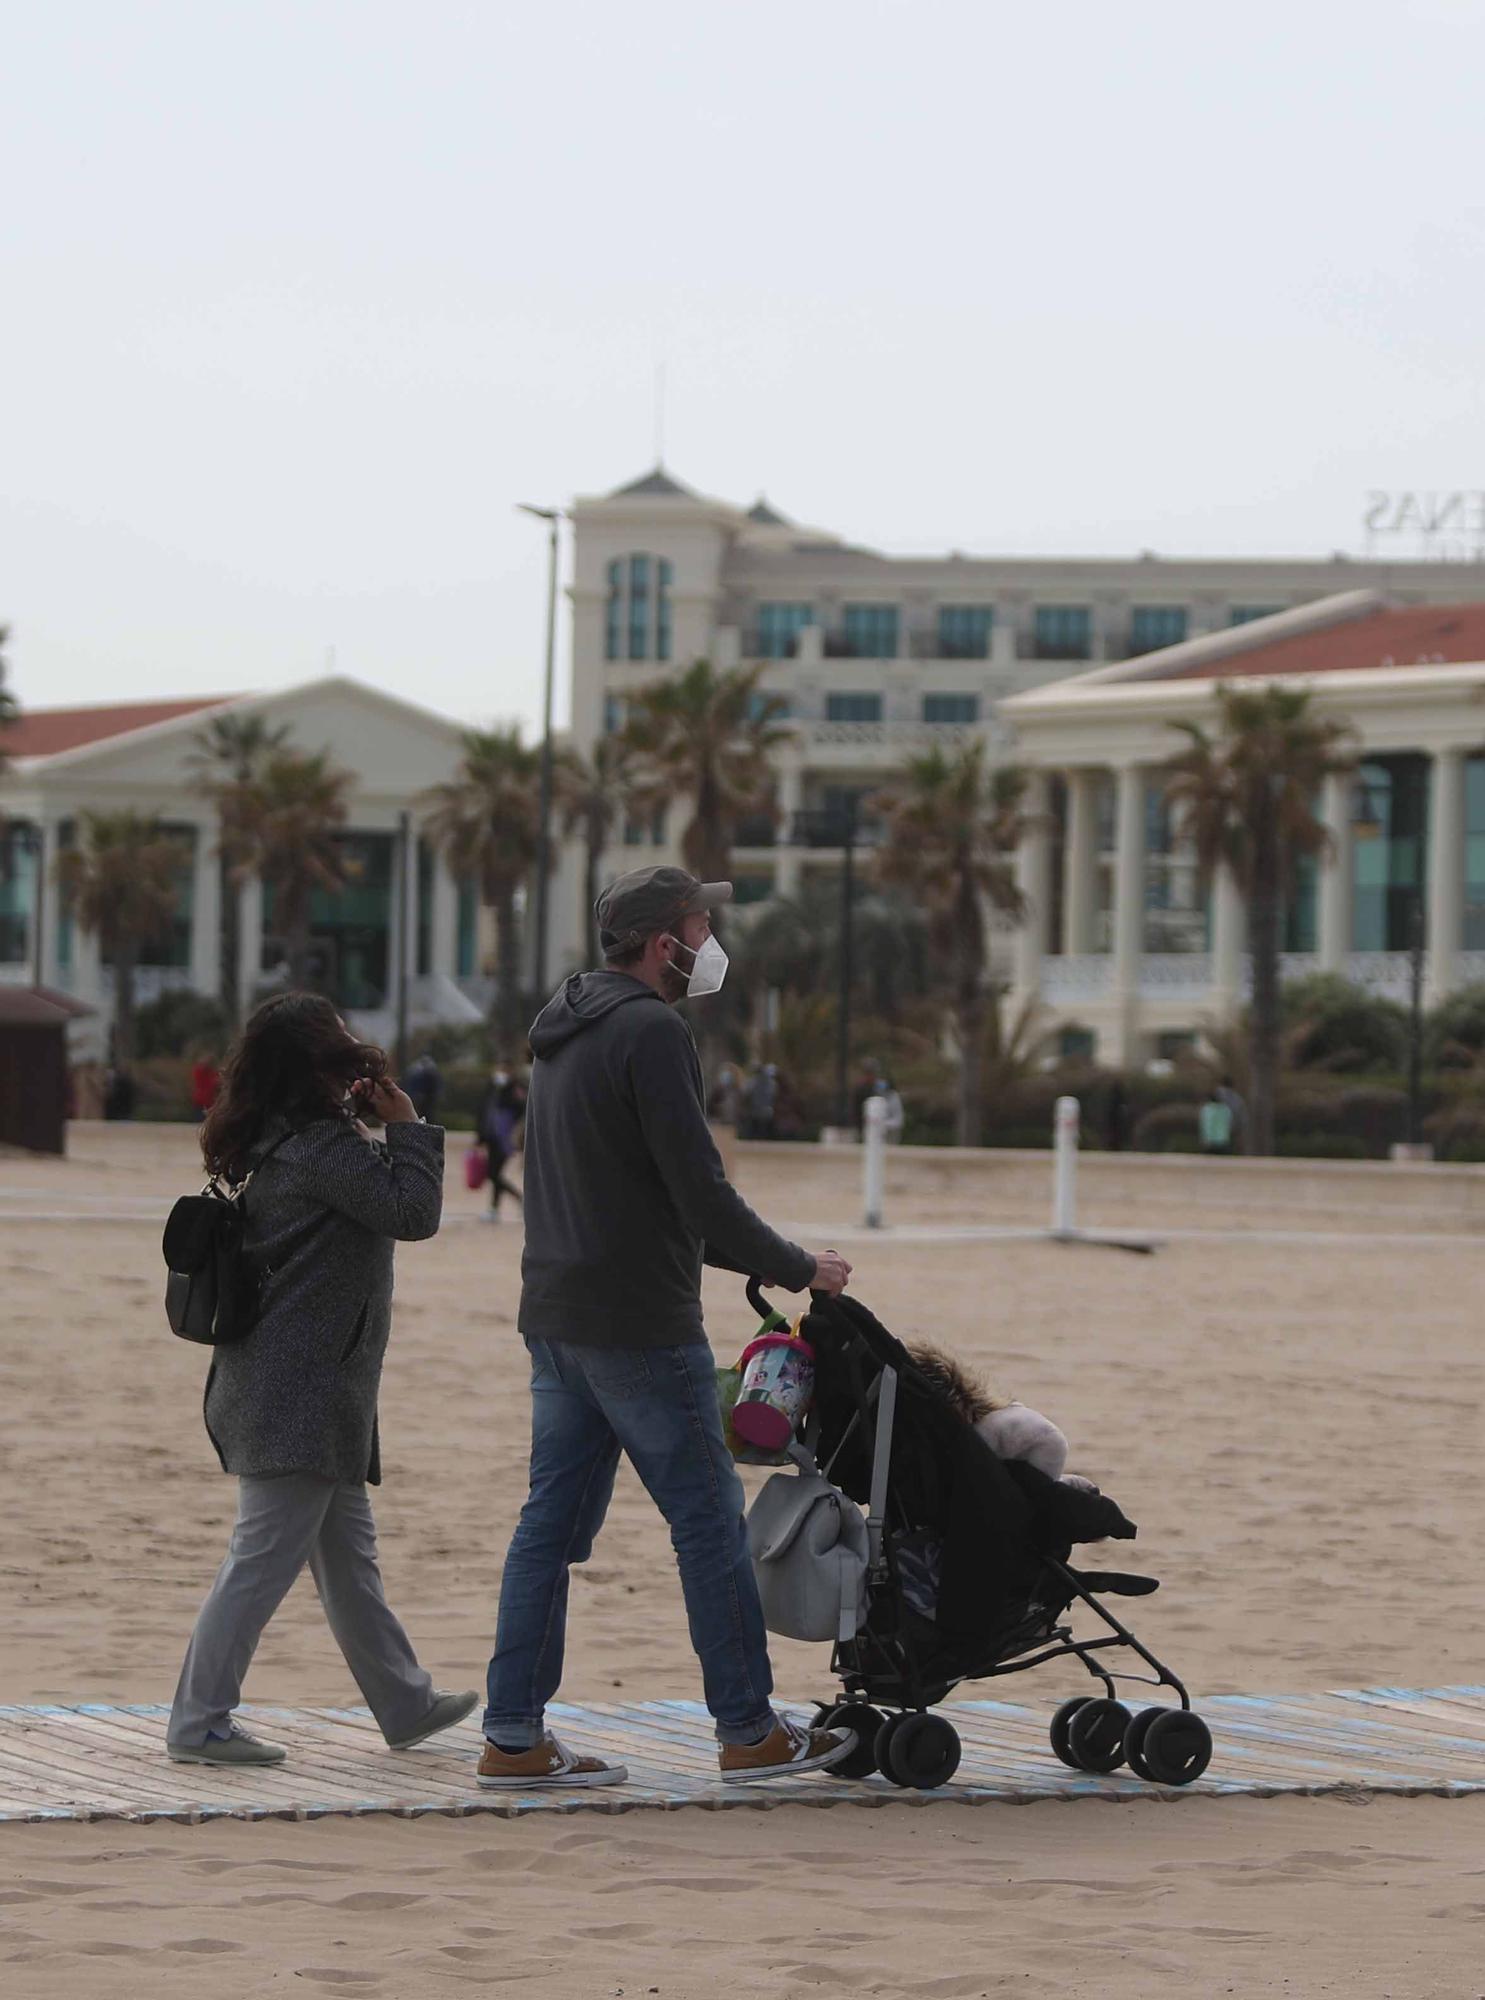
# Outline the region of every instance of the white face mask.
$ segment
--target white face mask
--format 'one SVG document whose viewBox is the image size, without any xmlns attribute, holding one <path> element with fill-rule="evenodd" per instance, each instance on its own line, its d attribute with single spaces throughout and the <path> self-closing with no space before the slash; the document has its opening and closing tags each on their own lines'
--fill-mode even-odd
<svg viewBox="0 0 1485 2000">
<path fill-rule="evenodd" d="M 727 954 L 715 937 L 709 935 L 698 950 L 692 953 L 693 963 L 687 985 L 687 997 L 697 997 L 716 993 L 722 988 L 730 962 Z M 677 939 L 672 939 L 681 951 L 691 950 Z"/>
</svg>

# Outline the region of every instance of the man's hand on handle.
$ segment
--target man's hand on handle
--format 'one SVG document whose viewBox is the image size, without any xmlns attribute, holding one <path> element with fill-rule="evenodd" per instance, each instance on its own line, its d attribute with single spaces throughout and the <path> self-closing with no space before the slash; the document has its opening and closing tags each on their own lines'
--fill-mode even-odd
<svg viewBox="0 0 1485 2000">
<path fill-rule="evenodd" d="M 828 1250 L 816 1255 L 814 1277 L 811 1282 L 811 1289 L 836 1296 L 845 1290 L 853 1267 L 839 1252 Z"/>
</svg>

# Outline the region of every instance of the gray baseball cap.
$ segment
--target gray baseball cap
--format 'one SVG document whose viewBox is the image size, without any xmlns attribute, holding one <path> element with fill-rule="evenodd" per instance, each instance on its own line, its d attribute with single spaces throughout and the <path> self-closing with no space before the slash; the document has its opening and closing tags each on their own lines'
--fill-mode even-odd
<svg viewBox="0 0 1485 2000">
<path fill-rule="evenodd" d="M 703 883 L 685 870 L 674 866 L 658 865 L 630 871 L 609 885 L 594 904 L 602 948 L 606 955 L 641 941 L 645 937 L 666 931 L 688 916 L 729 903 L 734 896 L 731 882 Z"/>
</svg>

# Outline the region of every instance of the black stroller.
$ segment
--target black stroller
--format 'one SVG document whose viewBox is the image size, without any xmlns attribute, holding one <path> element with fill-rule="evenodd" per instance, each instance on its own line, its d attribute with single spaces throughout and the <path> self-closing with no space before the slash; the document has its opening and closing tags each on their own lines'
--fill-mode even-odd
<svg viewBox="0 0 1485 2000">
<path fill-rule="evenodd" d="M 858 1745 L 831 1775 L 858 1780 L 877 1770 L 900 1787 L 930 1790 L 947 1783 L 959 1765 L 961 1745 L 949 1719 L 928 1712 L 961 1681 L 1005 1676 L 1073 1655 L 1105 1691 L 1064 1702 L 1051 1720 L 1051 1747 L 1063 1764 L 1088 1773 L 1108 1773 L 1123 1765 L 1148 1782 L 1184 1786 L 1199 1777 L 1211 1761 L 1211 1737 L 1179 1680 L 1097 1599 L 1149 1594 L 1156 1580 L 1110 1571 L 1080 1572 L 1068 1564 L 1073 1543 L 1135 1533 L 1112 1499 L 1055 1482 L 1033 1466 L 999 1460 L 915 1365 L 902 1345 L 857 1300 L 816 1295 L 802 1329 L 817 1357 L 814 1402 L 803 1440 L 829 1481 L 867 1509 L 869 1564 L 855 1636 L 837 1641 L 831 1661 L 845 1698 L 819 1704 L 821 1721 L 854 1729 Z M 1130 1709 L 1117 1699 L 1115 1671 L 1098 1656 L 1128 1648 L 1153 1674 L 1125 1671 L 1116 1678 L 1173 1690 L 1180 1704 Z M 1105 1630 L 1080 1638 L 1063 1619 L 1077 1601 L 1097 1615 Z M 747 1296 L 763 1316 L 770 1310 L 754 1281 Z"/>
</svg>

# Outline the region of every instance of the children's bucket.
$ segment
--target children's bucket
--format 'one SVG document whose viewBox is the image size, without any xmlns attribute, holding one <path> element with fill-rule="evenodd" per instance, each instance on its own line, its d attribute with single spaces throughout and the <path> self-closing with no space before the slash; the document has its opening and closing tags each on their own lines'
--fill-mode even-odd
<svg viewBox="0 0 1485 2000">
<path fill-rule="evenodd" d="M 742 1370 L 741 1390 L 732 1411 L 732 1424 L 739 1438 L 748 1444 L 767 1451 L 781 1451 L 788 1443 L 812 1399 L 814 1382 L 814 1353 L 809 1343 L 796 1335 L 772 1332 L 760 1335 L 745 1349 L 740 1362 Z"/>
</svg>

